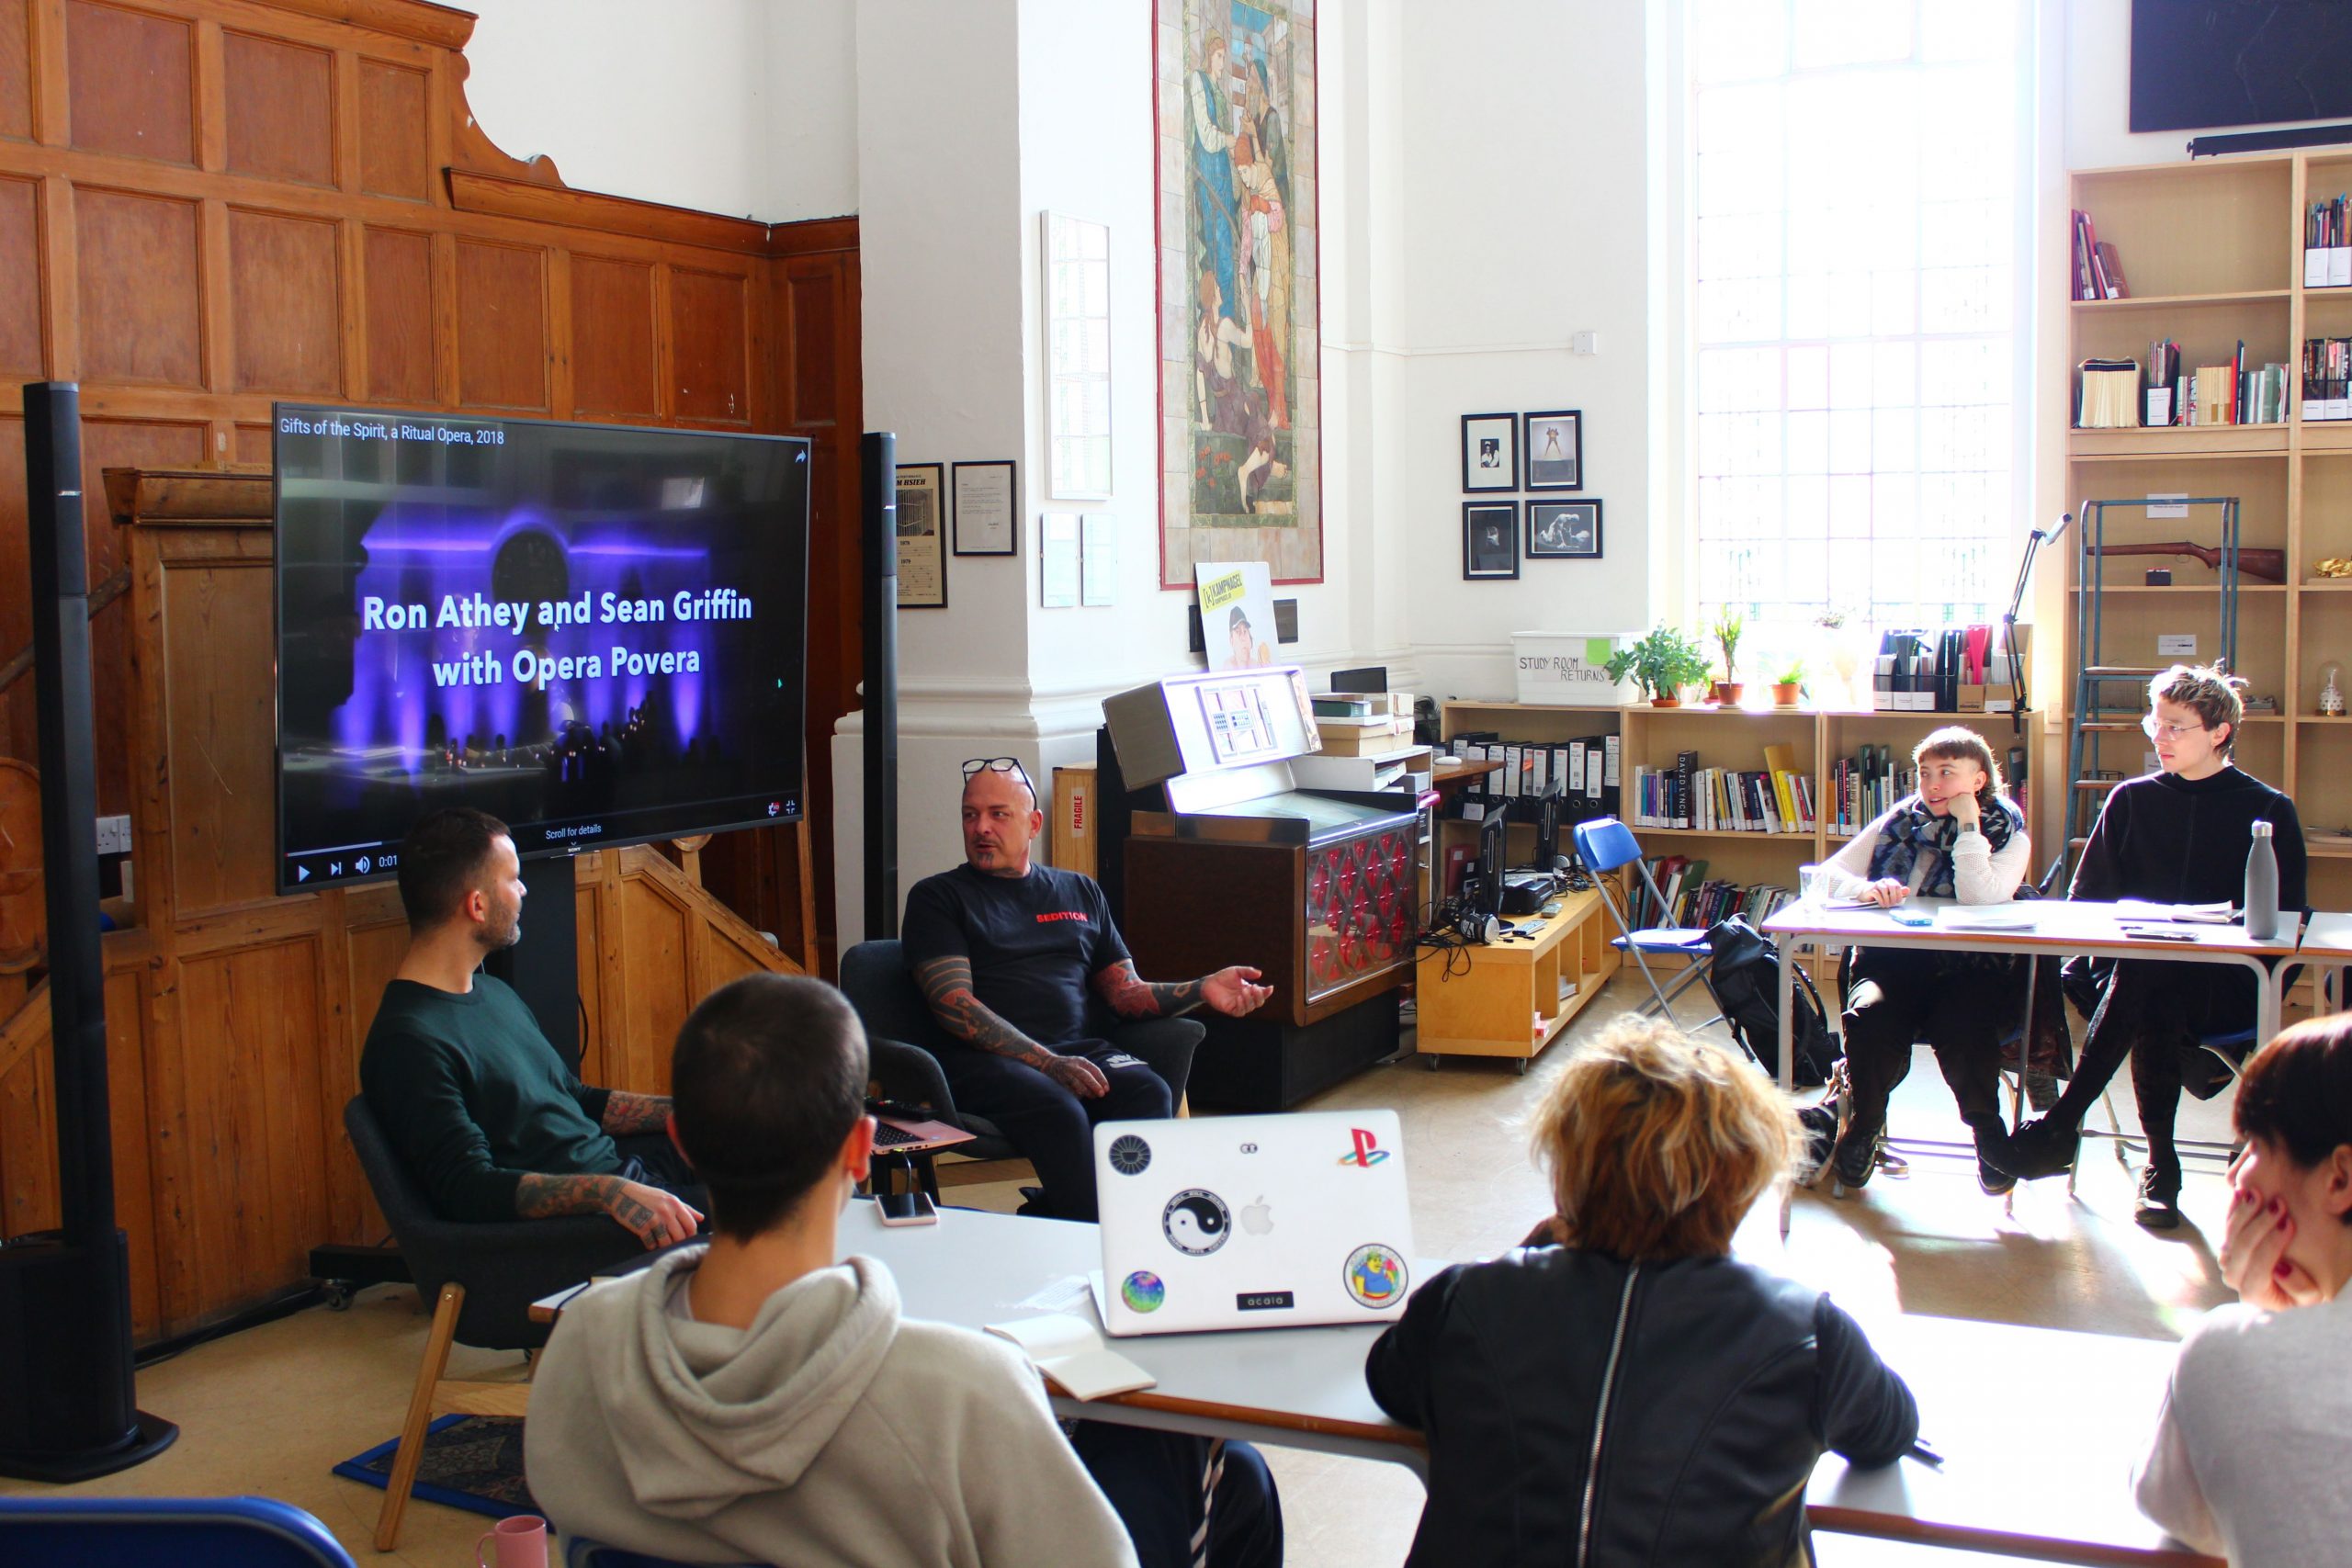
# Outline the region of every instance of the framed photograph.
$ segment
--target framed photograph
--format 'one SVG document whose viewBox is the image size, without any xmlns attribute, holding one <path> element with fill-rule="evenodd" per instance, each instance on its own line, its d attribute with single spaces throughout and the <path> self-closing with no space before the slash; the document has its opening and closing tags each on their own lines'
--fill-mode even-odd
<svg viewBox="0 0 2352 1568">
<path fill-rule="evenodd" d="M 1519 578 L 1519 504 L 1516 501 L 1464 502 L 1463 507 L 1464 531 L 1464 576 L 1465 580 L 1499 580 Z"/>
<path fill-rule="evenodd" d="M 1523 416 L 1526 473 L 1525 489 L 1532 491 L 1580 490 L 1583 484 L 1580 411 L 1555 411 L 1544 412 L 1528 412 Z"/>
<path fill-rule="evenodd" d="M 1465 493 L 1513 491 L 1520 489 L 1517 434 L 1519 423 L 1515 415 L 1505 413 L 1462 415 L 1462 488 Z"/>
<path fill-rule="evenodd" d="M 944 511 L 945 489 L 942 464 L 899 464 L 896 472 L 897 594 L 899 609 L 947 606 Z"/>
<path fill-rule="evenodd" d="M 1530 500 L 1526 504 L 1526 554 L 1529 558 L 1599 558 L 1602 554 L 1601 504 L 1600 501 L 1551 502 Z"/>
<path fill-rule="evenodd" d="M 958 556 L 1011 556 L 1017 553 L 1015 462 L 1007 460 L 956 462 L 952 465 L 954 490 L 954 553 Z"/>
</svg>

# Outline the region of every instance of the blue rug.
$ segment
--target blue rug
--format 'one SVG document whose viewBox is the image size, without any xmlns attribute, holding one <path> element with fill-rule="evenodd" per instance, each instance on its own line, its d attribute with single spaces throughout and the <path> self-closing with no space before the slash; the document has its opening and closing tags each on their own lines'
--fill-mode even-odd
<svg viewBox="0 0 2352 1568">
<path fill-rule="evenodd" d="M 412 1496 L 494 1517 L 541 1514 L 526 1489 L 523 1460 L 523 1420 L 516 1418 L 449 1415 L 434 1421 L 427 1430 L 424 1452 Z M 334 1466 L 333 1473 L 382 1489 L 387 1486 L 398 1446 L 397 1437 Z"/>
</svg>

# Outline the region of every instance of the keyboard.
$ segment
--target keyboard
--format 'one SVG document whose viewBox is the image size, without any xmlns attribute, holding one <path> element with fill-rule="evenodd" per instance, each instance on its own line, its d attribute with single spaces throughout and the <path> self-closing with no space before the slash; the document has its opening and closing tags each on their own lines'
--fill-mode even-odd
<svg viewBox="0 0 2352 1568">
<path fill-rule="evenodd" d="M 930 1141 L 921 1135 L 886 1123 L 877 1123 L 875 1144 L 877 1148 L 885 1148 Z"/>
</svg>

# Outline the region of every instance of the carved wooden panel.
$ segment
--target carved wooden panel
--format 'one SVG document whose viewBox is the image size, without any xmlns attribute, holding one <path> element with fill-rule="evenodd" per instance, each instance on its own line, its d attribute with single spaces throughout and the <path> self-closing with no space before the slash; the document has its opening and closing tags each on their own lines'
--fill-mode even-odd
<svg viewBox="0 0 2352 1568">
<path fill-rule="evenodd" d="M 235 427 L 233 442 L 234 462 L 243 465 L 268 466 L 273 460 L 273 430 L 269 424 L 240 423 Z"/>
<path fill-rule="evenodd" d="M 27 0 L 0 0 L 0 137 L 28 139 L 32 135 L 30 51 Z"/>
<path fill-rule="evenodd" d="M 116 1215 L 119 1225 L 133 1237 L 152 1238 L 155 1223 L 149 1106 L 143 1060 L 149 1010 L 145 979 L 140 968 L 112 968 L 106 977 L 104 989 Z M 134 1334 L 142 1338 L 155 1337 L 162 1324 L 156 1257 L 152 1246 L 132 1246 L 127 1251 Z"/>
<path fill-rule="evenodd" d="M 701 996 L 690 984 L 687 912 L 651 880 L 632 877 L 622 879 L 618 904 L 620 944 L 628 964 L 627 994 L 614 1032 L 605 1039 L 601 1065 L 617 1081 L 653 1087 L 651 1092 L 667 1092 L 670 1048 L 685 1017 Z"/>
<path fill-rule="evenodd" d="M 0 179 L 0 376 L 39 380 L 43 372 L 38 186 L 30 180 Z"/>
<path fill-rule="evenodd" d="M 175 17 L 84 0 L 70 0 L 65 8 L 67 83 L 74 147 L 85 151 L 139 156 L 184 164 L 194 162 L 194 37 L 189 22 Z"/>
<path fill-rule="evenodd" d="M 604 416 L 651 417 L 661 411 L 655 327 L 654 269 L 650 264 L 575 254 L 570 260 L 574 412 L 584 417 Z"/>
<path fill-rule="evenodd" d="M 234 321 L 234 384 L 238 389 L 334 397 L 342 389 L 339 291 L 335 225 L 329 221 L 232 208 L 228 212 L 230 275 Z"/>
<path fill-rule="evenodd" d="M 420 233 L 372 227 L 366 229 L 363 246 L 366 303 L 364 333 L 368 371 L 368 396 L 373 400 L 414 405 L 435 402 L 434 381 L 435 293 L 430 239 Z"/>
<path fill-rule="evenodd" d="M 457 247 L 457 344 L 460 402 L 476 407 L 544 412 L 548 407 L 545 303 L 545 251 L 537 249 L 461 241 Z"/>
<path fill-rule="evenodd" d="M 275 700 L 269 682 L 252 676 L 275 666 L 270 563 L 259 562 L 209 561 L 167 567 L 164 573 L 163 655 L 173 678 L 164 694 L 164 716 L 173 767 L 168 776 L 173 886 L 176 913 L 184 919 L 273 897 Z"/>
<path fill-rule="evenodd" d="M 60 1220 L 55 1138 L 53 1063 L 49 1033 L 44 1024 L 36 1042 L 19 1055 L 12 1066 L 0 1077 L 0 1237 L 12 1237 L 58 1226 Z M 45 1000 L 33 1003 L 46 1012 Z"/>
<path fill-rule="evenodd" d="M 85 187 L 74 194 L 83 379 L 152 383 L 195 389 L 205 382 L 200 354 L 201 288 L 196 203 Z"/>
<path fill-rule="evenodd" d="M 12 412 L 0 415 L 0 583 L 29 583 L 29 543 L 25 525 L 25 461 L 22 421 Z M 0 746 L 15 758 L 30 759 L 36 748 L 33 680 L 28 675 L 0 694 Z M 0 592 L 0 647 L 12 650 L 29 647 L 32 631 L 29 592 Z"/>
<path fill-rule="evenodd" d="M 172 1070 L 149 1085 L 153 1111 L 184 1126 L 185 1139 L 158 1163 L 158 1204 L 170 1244 L 162 1280 L 164 1309 L 174 1321 L 189 1321 L 246 1300 L 254 1280 L 303 1278 L 310 1247 L 329 1234 L 325 1125 L 319 1070 L 319 942 L 313 936 L 192 958 L 180 964 L 176 1001 L 180 1039 L 235 1043 L 232 1047 L 181 1051 Z"/>
<path fill-rule="evenodd" d="M 369 194 L 422 201 L 428 199 L 431 189 L 427 129 L 428 79 L 424 73 L 365 58 L 359 63 L 359 128 L 361 187 Z"/>
<path fill-rule="evenodd" d="M 334 131 L 332 109 L 332 58 L 328 51 L 232 30 L 223 39 L 223 62 L 227 168 L 235 173 L 325 186 L 334 184 Z"/>
<path fill-rule="evenodd" d="M 832 378 L 816 379 L 810 372 L 834 351 L 841 288 L 837 269 L 812 258 L 793 258 L 785 268 L 782 294 L 788 320 L 794 370 L 790 384 L 797 394 L 789 406 L 778 412 L 784 421 L 794 427 L 836 423 L 841 414 L 831 397 L 835 389 Z"/>
<path fill-rule="evenodd" d="M 678 417 L 700 423 L 748 423 L 751 418 L 748 377 L 748 299 L 743 277 L 681 268 L 672 268 L 670 294 L 672 321 L 673 412 Z"/>
<path fill-rule="evenodd" d="M 203 424 L 85 419 L 82 434 L 86 551 L 91 582 L 98 585 L 129 562 L 129 541 L 107 515 L 102 475 L 106 467 L 190 467 L 206 459 L 206 432 Z M 119 814 L 130 809 L 130 748 L 119 739 L 130 735 L 131 723 L 130 601 L 119 599 L 90 622 L 96 733 L 100 737 L 96 771 L 101 814 Z M 0 513 L 13 521 L 13 531 L 22 536 L 24 491 L 20 479 L 16 491 L 0 494 Z M 27 730 L 23 755 L 31 756 L 33 736 Z"/>
</svg>

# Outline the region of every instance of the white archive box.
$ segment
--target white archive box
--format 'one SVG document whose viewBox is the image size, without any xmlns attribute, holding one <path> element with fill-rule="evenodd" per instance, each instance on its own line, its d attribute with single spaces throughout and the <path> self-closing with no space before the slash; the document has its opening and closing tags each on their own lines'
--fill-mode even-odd
<svg viewBox="0 0 2352 1568">
<path fill-rule="evenodd" d="M 1638 701 L 1638 690 L 1632 681 L 1611 682 L 1605 668 L 1623 634 L 1590 636 L 1522 631 L 1512 635 L 1518 701 L 1522 704 L 1597 706 L 1627 705 Z"/>
</svg>

